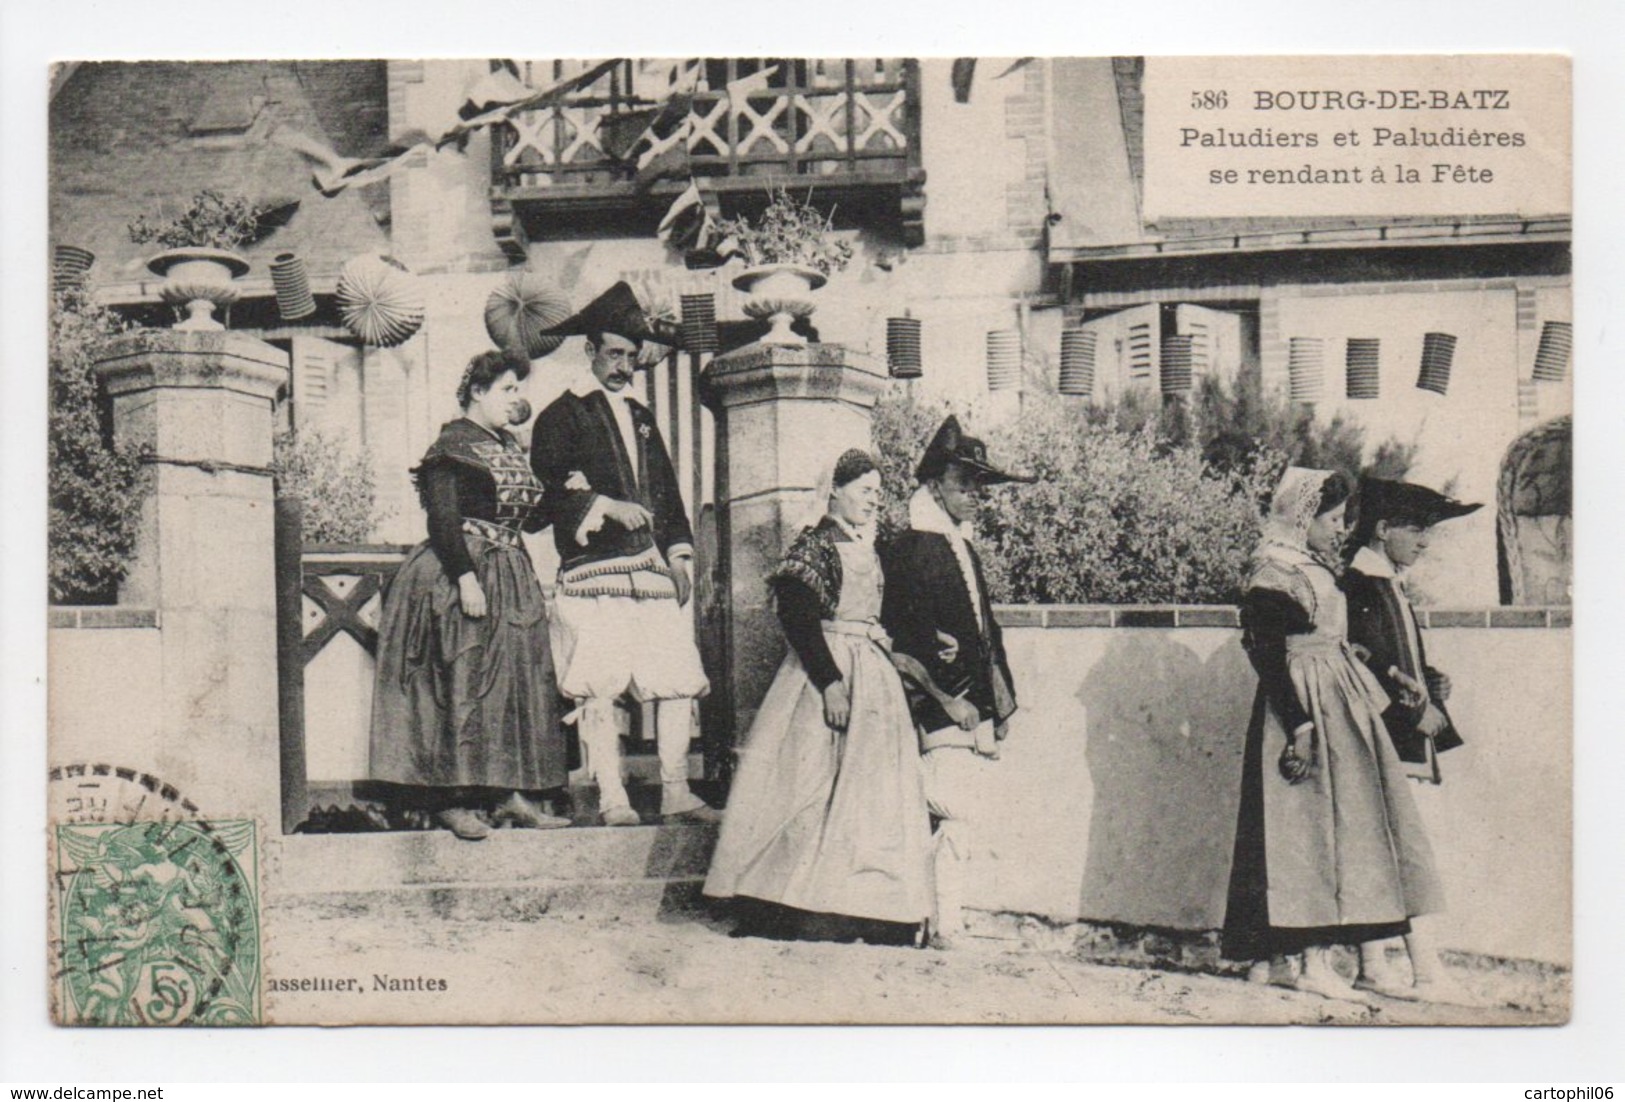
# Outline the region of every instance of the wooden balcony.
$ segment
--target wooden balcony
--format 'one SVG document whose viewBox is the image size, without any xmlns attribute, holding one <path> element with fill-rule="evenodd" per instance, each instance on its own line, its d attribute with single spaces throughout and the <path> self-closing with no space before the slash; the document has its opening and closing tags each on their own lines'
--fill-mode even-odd
<svg viewBox="0 0 1625 1102">
<path fill-rule="evenodd" d="M 513 256 L 521 257 L 530 238 L 613 226 L 624 232 L 652 232 L 661 214 L 692 177 L 715 212 L 730 213 L 765 202 L 768 186 L 782 185 L 811 193 L 816 206 L 836 208 L 840 224 L 871 229 L 888 222 L 906 245 L 923 241 L 924 172 L 920 165 L 920 102 L 918 62 L 905 59 L 695 59 L 688 61 L 625 61 L 588 87 L 558 104 L 521 115 L 497 130 L 493 145 L 492 202 L 496 236 Z M 664 102 L 673 65 L 680 65 L 694 88 L 686 119 L 649 144 L 628 149 L 651 109 Z M 589 62 L 526 62 L 525 79 L 537 86 L 565 77 Z"/>
</svg>

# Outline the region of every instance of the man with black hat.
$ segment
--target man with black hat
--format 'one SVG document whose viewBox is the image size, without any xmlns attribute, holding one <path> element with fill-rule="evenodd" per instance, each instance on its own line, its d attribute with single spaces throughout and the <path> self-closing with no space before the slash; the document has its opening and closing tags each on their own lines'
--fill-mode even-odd
<svg viewBox="0 0 1625 1102">
<path fill-rule="evenodd" d="M 1007 473 L 989 464 L 984 443 L 964 434 L 956 417 L 949 416 L 933 437 L 915 472 L 919 485 L 910 502 L 910 527 L 882 551 L 886 584 L 881 620 L 893 641 L 893 658 L 909 684 L 910 709 L 920 737 L 928 804 L 935 819 L 936 929 L 940 945 L 951 946 L 964 929 L 963 896 L 966 866 L 977 843 L 975 821 L 986 768 L 997 756 L 1017 703 L 999 626 L 993 616 L 982 565 L 971 539 L 975 510 L 986 486 L 1003 482 L 1033 482 L 1034 478 Z"/>
<path fill-rule="evenodd" d="M 1437 755 L 1464 744 L 1444 706 L 1452 688 L 1448 677 L 1427 664 L 1423 638 L 1400 576 L 1427 550 L 1429 530 L 1438 523 L 1474 512 L 1481 505 L 1461 502 L 1418 484 L 1364 477 L 1358 490 L 1358 519 L 1350 543 L 1352 554 L 1342 584 L 1348 599 L 1348 639 L 1375 674 L 1392 701 L 1382 716 L 1396 752 L 1414 778 L 1437 785 L 1441 780 Z M 1414 924 L 1406 942 L 1413 968 L 1413 982 L 1408 984 L 1389 967 L 1382 943 L 1362 946 L 1361 985 L 1391 996 L 1458 1002 L 1460 995 L 1440 963 L 1430 938 Z"/>
<path fill-rule="evenodd" d="M 615 827 L 640 823 L 625 791 L 616 701 L 623 696 L 656 703 L 656 739 L 661 771 L 663 819 L 715 821 L 718 815 L 691 792 L 687 779 L 694 699 L 709 691 L 690 625 L 680 611 L 692 593 L 693 538 L 673 466 L 652 414 L 629 392 L 646 340 L 678 345 L 677 327 L 648 318 L 628 284 L 621 282 L 547 333 L 585 336 L 592 370 L 538 415 L 532 438 L 532 466 L 546 487 L 560 565 L 551 629 L 560 690 L 578 702 L 578 728 L 587 768 L 599 784 L 602 821 Z"/>
</svg>

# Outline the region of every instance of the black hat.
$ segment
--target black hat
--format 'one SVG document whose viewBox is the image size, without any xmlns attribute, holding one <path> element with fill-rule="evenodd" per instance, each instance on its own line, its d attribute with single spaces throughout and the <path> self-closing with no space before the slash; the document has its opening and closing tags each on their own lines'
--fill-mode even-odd
<svg viewBox="0 0 1625 1102">
<path fill-rule="evenodd" d="M 628 282 L 619 281 L 564 321 L 539 332 L 543 335 L 568 336 L 602 332 L 615 334 L 636 342 L 653 341 L 673 347 L 682 347 L 681 328 L 676 322 L 648 316 Z"/>
<path fill-rule="evenodd" d="M 1379 520 L 1427 528 L 1444 521 L 1469 514 L 1481 508 L 1481 503 L 1463 503 L 1422 485 L 1365 476 L 1360 481 L 1358 495 L 1358 527 L 1354 537 L 1358 546 L 1370 541 Z"/>
<path fill-rule="evenodd" d="M 1010 473 L 1000 470 L 988 463 L 985 442 L 964 434 L 956 416 L 950 414 L 939 428 L 928 445 L 916 470 L 917 481 L 924 483 L 941 477 L 950 463 L 958 464 L 969 472 L 983 485 L 1008 482 L 1031 483 L 1037 480 L 1035 476 Z"/>
</svg>

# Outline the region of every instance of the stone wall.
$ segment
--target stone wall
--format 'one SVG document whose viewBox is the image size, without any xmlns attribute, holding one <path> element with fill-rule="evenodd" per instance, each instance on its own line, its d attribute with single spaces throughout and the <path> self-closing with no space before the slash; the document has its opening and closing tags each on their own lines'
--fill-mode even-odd
<svg viewBox="0 0 1625 1102">
<path fill-rule="evenodd" d="M 1209 931 L 1222 923 L 1245 732 L 1256 680 L 1241 650 L 1233 607 L 1135 608 L 1023 606 L 1000 608 L 1022 706 L 1001 760 L 990 768 L 983 796 L 989 854 L 974 876 L 970 903 L 980 910 L 1172 930 Z M 1430 658 L 1456 682 L 1451 709 L 1468 745 L 1443 757 L 1444 786 L 1413 788 L 1437 853 L 1451 907 L 1442 936 L 1448 948 L 1565 965 L 1570 961 L 1571 633 L 1567 609 L 1425 610 Z M 149 717 L 159 637 L 155 627 L 115 626 L 109 617 L 154 614 L 120 610 L 57 610 L 51 631 L 53 756 L 62 762 L 142 744 L 119 717 Z M 349 731 L 350 745 L 309 747 L 310 763 L 364 760 L 371 662 L 362 654 L 348 682 L 307 686 L 307 707 L 329 714 L 339 702 L 354 724 L 311 728 Z M 125 763 L 162 772 L 161 764 Z"/>
<path fill-rule="evenodd" d="M 1021 706 L 1001 761 L 988 770 L 983 809 L 990 852 L 974 879 L 970 902 L 979 909 L 1184 930 L 1214 929 L 1222 923 L 1240 780 L 1242 746 L 1256 683 L 1228 608 L 1169 610 L 1029 607 L 1001 609 Z M 1448 948 L 1563 964 L 1570 959 L 1571 636 L 1567 610 L 1500 609 L 1428 612 L 1430 660 L 1455 680 L 1451 710 L 1468 744 L 1442 758 L 1445 784 L 1413 788 L 1436 851 L 1451 908 L 1441 935 Z"/>
</svg>

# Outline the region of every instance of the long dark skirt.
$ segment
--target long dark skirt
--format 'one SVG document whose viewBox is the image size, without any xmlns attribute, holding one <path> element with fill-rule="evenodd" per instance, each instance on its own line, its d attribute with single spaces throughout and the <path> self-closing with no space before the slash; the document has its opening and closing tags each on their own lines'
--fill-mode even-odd
<svg viewBox="0 0 1625 1102">
<path fill-rule="evenodd" d="M 1263 748 L 1267 701 L 1262 690 L 1257 695 L 1245 743 L 1241 797 L 1221 947 L 1224 957 L 1238 961 L 1263 960 L 1277 954 L 1295 953 L 1316 945 L 1353 944 L 1402 935 L 1411 932 L 1408 920 L 1378 923 L 1286 927 L 1271 925 L 1268 902 L 1269 880 L 1265 829 Z M 1274 771 L 1273 760 L 1267 766 Z"/>
<path fill-rule="evenodd" d="M 544 598 L 525 550 L 466 535 L 487 600 L 487 615 L 479 620 L 463 615 L 457 591 L 427 542 L 412 550 L 389 588 L 381 616 L 370 742 L 370 779 L 388 784 L 451 790 L 533 791 L 562 787 L 567 777 L 566 746 L 558 724 L 555 677 L 550 654 Z"/>
</svg>

